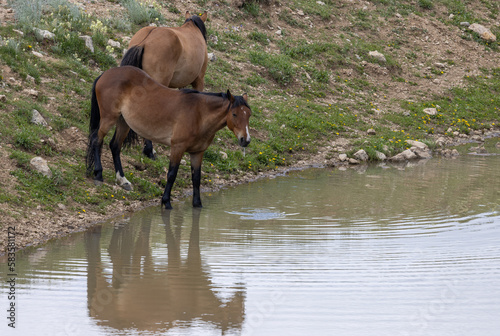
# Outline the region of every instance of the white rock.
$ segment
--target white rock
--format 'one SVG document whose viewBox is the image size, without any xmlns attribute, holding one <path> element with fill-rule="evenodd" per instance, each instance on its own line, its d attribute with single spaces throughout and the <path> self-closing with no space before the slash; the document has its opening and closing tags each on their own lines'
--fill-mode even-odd
<svg viewBox="0 0 500 336">
<path fill-rule="evenodd" d="M 381 53 L 377 51 L 370 51 L 369 54 L 369 56 L 373 57 L 378 60 L 382 62 L 386 62 L 386 60 L 385 56 Z"/>
<path fill-rule="evenodd" d="M 38 40 L 55 40 L 55 34 L 47 30 L 43 30 L 38 28 L 34 28 L 35 36 L 37 39 Z"/>
<path fill-rule="evenodd" d="M 45 56 L 39 52 L 35 51 L 32 51 L 32 54 L 37 57 L 39 58 L 43 58 Z"/>
<path fill-rule="evenodd" d="M 22 93 L 24 93 L 31 96 L 36 97 L 38 97 L 39 92 L 33 89 L 26 89 L 22 91 L 24 92 Z"/>
<path fill-rule="evenodd" d="M 346 154 L 342 153 L 344 154 L 339 154 L 339 156 L 338 157 L 341 162 L 344 162 L 348 160 L 348 158 L 347 154 Z"/>
<path fill-rule="evenodd" d="M 114 48 L 121 48 L 121 46 L 120 42 L 112 40 L 113 39 L 109 39 L 107 42 L 108 45 Z"/>
<path fill-rule="evenodd" d="M 376 131 L 372 128 L 371 128 L 367 130 L 367 134 L 370 135 L 376 135 Z"/>
<path fill-rule="evenodd" d="M 404 151 L 399 154 L 402 154 L 405 159 L 409 160 L 416 159 L 417 157 L 417 156 L 414 152 L 409 149 L 408 149 Z"/>
<path fill-rule="evenodd" d="M 219 154 L 220 154 L 222 159 L 224 160 L 228 159 L 228 154 L 222 151 L 220 151 Z"/>
<path fill-rule="evenodd" d="M 362 149 L 353 154 L 354 158 L 360 161 L 368 161 L 369 157 L 365 150 Z"/>
<path fill-rule="evenodd" d="M 495 42 L 497 38 L 496 37 L 490 30 L 482 25 L 477 23 L 473 23 L 467 28 L 479 34 L 482 39 L 489 42 Z"/>
<path fill-rule="evenodd" d="M 91 37 L 86 35 L 82 35 L 78 37 L 84 41 L 87 48 L 93 53 L 94 53 L 94 50 L 93 41 Z"/>
<path fill-rule="evenodd" d="M 46 121 L 40 113 L 35 109 L 32 110 L 32 115 L 31 122 L 34 124 L 44 126 L 48 126 L 47 122 Z"/>
<path fill-rule="evenodd" d="M 413 146 L 422 150 L 428 150 L 428 146 L 424 143 L 419 141 L 413 140 L 406 140 L 406 144 L 407 143 L 411 146 Z"/>
<path fill-rule="evenodd" d="M 433 115 L 432 116 L 437 114 L 438 112 L 436 108 L 426 108 L 422 111 L 425 113 L 429 115 Z"/>
<path fill-rule="evenodd" d="M 52 173 L 49 167 L 48 166 L 47 161 L 40 157 L 34 157 L 34 158 L 30 160 L 30 164 L 31 168 L 47 177 L 51 177 Z"/>
<path fill-rule="evenodd" d="M 209 61 L 214 62 L 218 59 L 217 58 L 214 53 L 208 53 L 208 57 Z"/>
<path fill-rule="evenodd" d="M 376 152 L 376 156 L 379 161 L 385 161 L 387 158 L 385 154 L 381 152 L 377 151 Z"/>
</svg>

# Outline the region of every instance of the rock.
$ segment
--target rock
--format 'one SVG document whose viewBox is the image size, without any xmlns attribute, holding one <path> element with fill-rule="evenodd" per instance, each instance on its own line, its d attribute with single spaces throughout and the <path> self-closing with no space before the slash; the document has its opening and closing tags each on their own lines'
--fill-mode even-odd
<svg viewBox="0 0 500 336">
<path fill-rule="evenodd" d="M 497 38 L 496 37 L 489 29 L 477 23 L 473 23 L 467 28 L 469 29 L 480 35 L 481 38 L 486 41 L 491 42 L 495 42 Z"/>
<path fill-rule="evenodd" d="M 38 97 L 39 92 L 33 89 L 26 89 L 22 91 L 24 92 L 22 93 L 24 93 L 31 96 L 36 97 Z"/>
<path fill-rule="evenodd" d="M 352 165 L 356 164 L 359 164 L 359 161 L 353 158 L 349 158 L 348 163 L 350 164 L 354 164 Z"/>
<path fill-rule="evenodd" d="M 438 112 L 436 108 L 426 108 L 422 111 L 425 113 L 432 116 L 436 115 Z"/>
<path fill-rule="evenodd" d="M 46 121 L 40 113 L 35 109 L 32 110 L 32 115 L 31 122 L 34 124 L 44 126 L 48 126 L 47 122 Z"/>
<path fill-rule="evenodd" d="M 360 161 L 368 161 L 369 157 L 365 150 L 362 149 L 353 154 L 354 158 Z"/>
<path fill-rule="evenodd" d="M 420 159 L 431 159 L 432 157 L 432 156 L 428 148 L 426 149 L 424 149 L 416 147 L 412 147 L 410 150 Z"/>
<path fill-rule="evenodd" d="M 474 152 L 479 154 L 483 154 L 487 153 L 487 151 L 484 146 L 479 146 L 475 147 L 470 147 L 469 150 L 470 152 Z"/>
<path fill-rule="evenodd" d="M 121 48 L 121 46 L 120 42 L 112 40 L 113 39 L 109 39 L 107 42 L 108 45 L 114 48 Z"/>
<path fill-rule="evenodd" d="M 371 128 L 367 130 L 367 134 L 370 135 L 376 135 L 376 131 L 372 128 Z"/>
<path fill-rule="evenodd" d="M 446 139 L 443 137 L 439 137 L 436 141 L 436 145 L 440 147 L 444 147 L 446 143 Z"/>
<path fill-rule="evenodd" d="M 391 160 L 389 161 L 400 162 L 408 160 L 412 160 L 418 158 L 416 154 L 412 151 L 409 149 L 406 150 L 388 159 Z"/>
<path fill-rule="evenodd" d="M 338 157 L 341 162 L 344 162 L 348 160 L 348 156 L 347 155 L 343 153 L 344 154 L 339 154 L 339 156 Z"/>
<path fill-rule="evenodd" d="M 58 202 L 57 207 L 62 210 L 66 210 L 66 206 L 63 204 L 59 203 Z"/>
<path fill-rule="evenodd" d="M 408 149 L 404 151 L 399 154 L 402 154 L 405 159 L 408 160 L 416 159 L 417 157 L 417 156 L 412 150 Z"/>
<path fill-rule="evenodd" d="M 44 55 L 36 51 L 32 51 L 32 54 L 37 57 L 39 58 L 43 58 L 44 56 Z"/>
<path fill-rule="evenodd" d="M 214 53 L 208 53 L 208 60 L 212 62 L 214 62 L 218 59 L 217 58 Z"/>
<path fill-rule="evenodd" d="M 32 83 L 35 83 L 35 78 L 29 75 L 26 76 L 26 81 L 28 81 Z"/>
<path fill-rule="evenodd" d="M 276 31 L 275 34 L 279 36 L 283 35 L 282 34 L 282 30 L 280 29 Z"/>
<path fill-rule="evenodd" d="M 376 59 L 381 62 L 387 62 L 385 56 L 381 53 L 377 51 L 371 51 L 367 54 L 372 57 Z"/>
<path fill-rule="evenodd" d="M 78 37 L 84 41 L 87 48 L 93 53 L 94 53 L 94 49 L 92 37 L 86 35 L 82 35 Z"/>
<path fill-rule="evenodd" d="M 453 157 L 459 156 L 459 153 L 457 149 L 444 149 L 439 151 L 439 153 L 443 156 L 448 158 Z"/>
<path fill-rule="evenodd" d="M 55 34 L 47 30 L 43 30 L 38 28 L 34 28 L 35 38 L 40 42 L 42 42 L 44 40 L 55 40 Z"/>
<path fill-rule="evenodd" d="M 424 143 L 419 141 L 413 140 L 406 140 L 406 144 L 407 143 L 411 146 L 415 147 L 422 150 L 427 150 L 429 149 L 427 145 Z"/>
<path fill-rule="evenodd" d="M 0 95 L 0 102 L 6 102 L 7 101 L 7 97 L 4 95 Z"/>
<path fill-rule="evenodd" d="M 483 142 L 485 140 L 479 135 L 473 135 L 471 138 L 471 140 L 479 142 Z"/>
<path fill-rule="evenodd" d="M 228 159 L 228 154 L 222 151 L 220 151 L 219 154 L 220 154 L 222 159 L 224 160 Z"/>
<path fill-rule="evenodd" d="M 495 148 L 500 148 L 500 142 L 497 142 L 495 146 L 497 147 Z"/>
<path fill-rule="evenodd" d="M 325 5 L 325 2 L 321 1 L 316 1 L 317 4 L 321 5 Z"/>
<path fill-rule="evenodd" d="M 437 68 L 444 69 L 446 68 L 446 64 L 437 62 L 434 64 Z"/>
<path fill-rule="evenodd" d="M 38 172 L 47 177 L 52 177 L 52 173 L 49 167 L 48 166 L 47 161 L 40 157 L 34 157 L 34 158 L 30 160 L 30 164 L 31 168 Z"/>
<path fill-rule="evenodd" d="M 385 154 L 381 152 L 377 151 L 375 152 L 376 154 L 376 156 L 379 161 L 385 161 L 387 158 Z"/>
<path fill-rule="evenodd" d="M 470 25 L 470 23 L 465 21 L 464 22 L 460 22 L 460 26 L 467 27 L 471 26 Z"/>
</svg>

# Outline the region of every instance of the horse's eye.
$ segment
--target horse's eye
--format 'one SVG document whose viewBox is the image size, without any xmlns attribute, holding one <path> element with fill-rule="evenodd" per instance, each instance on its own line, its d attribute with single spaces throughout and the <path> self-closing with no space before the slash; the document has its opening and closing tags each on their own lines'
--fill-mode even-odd
<svg viewBox="0 0 500 336">
<path fill-rule="evenodd" d="M 238 116 L 234 113 L 233 112 L 233 117 L 237 117 Z"/>
</svg>

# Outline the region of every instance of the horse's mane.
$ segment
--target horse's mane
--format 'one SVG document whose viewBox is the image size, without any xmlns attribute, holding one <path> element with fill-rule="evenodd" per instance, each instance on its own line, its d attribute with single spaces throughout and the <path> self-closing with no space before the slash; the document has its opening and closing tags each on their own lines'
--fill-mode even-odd
<svg viewBox="0 0 500 336">
<path fill-rule="evenodd" d="M 207 33 L 206 28 L 204 23 L 199 16 L 195 15 L 194 15 L 190 18 L 186 19 L 185 23 L 189 21 L 192 21 L 198 28 L 201 32 L 206 42 L 207 38 Z"/>
<path fill-rule="evenodd" d="M 218 93 L 208 92 L 202 92 L 192 89 L 181 89 L 181 93 L 182 92 L 186 94 L 194 94 L 192 93 L 218 97 L 220 97 L 224 99 L 229 99 L 227 94 L 223 92 Z M 234 96 L 233 94 L 234 100 L 233 107 L 245 106 L 249 108 L 251 108 L 249 106 L 243 98 L 242 96 Z"/>
</svg>

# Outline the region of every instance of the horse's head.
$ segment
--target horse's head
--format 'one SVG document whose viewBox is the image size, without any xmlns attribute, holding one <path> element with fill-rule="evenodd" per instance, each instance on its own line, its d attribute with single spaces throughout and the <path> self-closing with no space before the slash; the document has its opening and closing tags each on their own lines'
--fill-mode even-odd
<svg viewBox="0 0 500 336">
<path fill-rule="evenodd" d="M 247 103 L 248 97 L 246 93 L 241 96 L 233 96 L 228 89 L 227 96 L 230 102 L 230 104 L 227 115 L 226 120 L 227 125 L 230 130 L 234 133 L 238 140 L 240 146 L 245 147 L 250 143 L 251 139 L 249 132 L 249 119 L 251 115 L 251 109 Z"/>
</svg>

